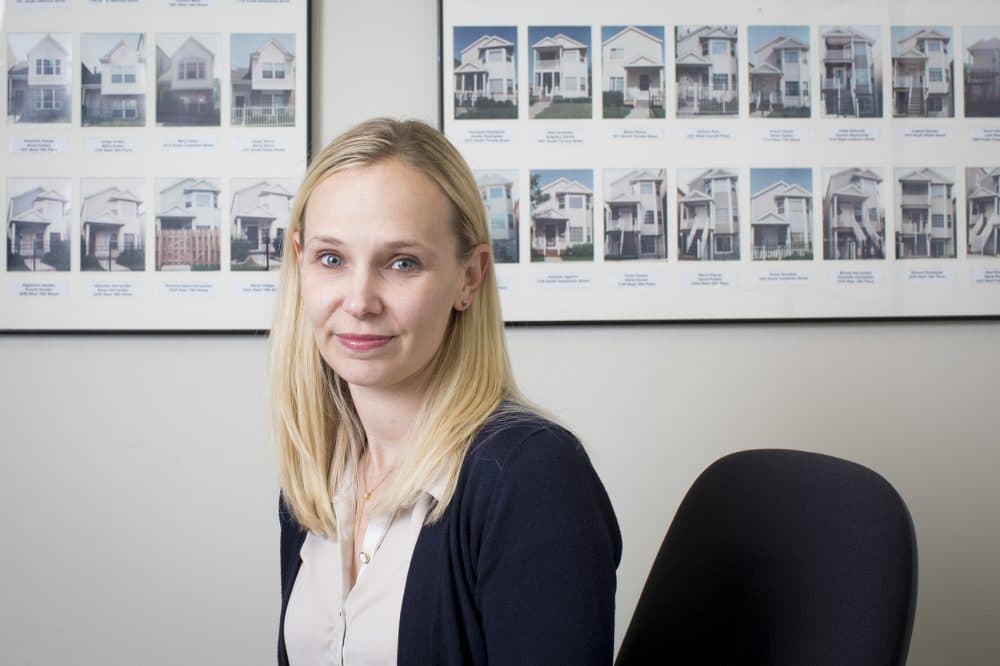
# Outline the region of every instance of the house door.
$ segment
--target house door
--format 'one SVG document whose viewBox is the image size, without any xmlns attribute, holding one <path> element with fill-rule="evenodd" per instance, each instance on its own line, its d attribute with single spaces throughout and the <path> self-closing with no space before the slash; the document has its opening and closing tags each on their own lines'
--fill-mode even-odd
<svg viewBox="0 0 1000 666">
<path fill-rule="evenodd" d="M 556 246 L 556 228 L 552 225 L 546 225 L 545 231 L 546 247 L 551 248 Z"/>
<path fill-rule="evenodd" d="M 639 79 L 639 99 L 648 101 L 649 99 L 650 78 L 648 74 L 640 74 Z"/>
<path fill-rule="evenodd" d="M 251 250 L 255 250 L 258 249 L 259 239 L 259 231 L 257 226 L 248 226 L 246 229 L 246 239 Z"/>
</svg>

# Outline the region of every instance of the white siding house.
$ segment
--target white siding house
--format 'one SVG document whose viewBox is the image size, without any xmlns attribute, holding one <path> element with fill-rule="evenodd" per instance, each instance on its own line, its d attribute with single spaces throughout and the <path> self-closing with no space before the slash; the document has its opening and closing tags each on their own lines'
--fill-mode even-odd
<svg viewBox="0 0 1000 666">
<path fill-rule="evenodd" d="M 156 218 L 157 231 L 166 230 L 219 229 L 220 215 L 219 200 L 220 188 L 211 181 L 204 179 L 185 178 L 160 190 Z"/>
<path fill-rule="evenodd" d="M 546 36 L 531 46 L 533 79 L 531 90 L 531 96 L 543 101 L 557 97 L 570 98 L 590 97 L 589 80 L 589 56 L 587 46 L 560 33 L 554 36 Z"/>
<path fill-rule="evenodd" d="M 295 92 L 295 56 L 274 40 L 269 40 L 258 49 L 251 53 L 247 67 L 232 69 L 232 109 L 231 120 L 233 126 L 288 126 L 294 124 Z"/>
<path fill-rule="evenodd" d="M 12 63 L 8 73 L 8 118 L 14 122 L 69 122 L 71 115 L 70 83 L 71 79 L 69 52 L 52 35 L 46 34 L 27 51 L 27 61 Z"/>
<path fill-rule="evenodd" d="M 499 174 L 487 174 L 476 179 L 486 213 L 495 261 L 499 263 L 516 263 L 518 259 L 518 209 L 513 194 L 514 182 Z"/>
<path fill-rule="evenodd" d="M 532 211 L 532 231 L 531 235 L 532 251 L 536 256 L 549 257 L 560 257 L 572 251 L 573 247 L 584 244 L 592 244 L 593 212 L 592 190 L 579 181 L 559 178 L 541 188 L 541 193 L 549 197 Z"/>
<path fill-rule="evenodd" d="M 858 29 L 835 27 L 822 32 L 823 48 L 823 88 L 824 114 L 836 116 L 881 117 L 881 88 L 875 63 L 878 57 L 873 38 Z"/>
<path fill-rule="evenodd" d="M 966 170 L 966 179 L 968 215 L 968 251 L 970 255 L 993 256 L 1000 256 L 1000 168 L 971 168 Z"/>
<path fill-rule="evenodd" d="M 665 228 L 665 170 L 632 170 L 606 183 L 606 195 L 604 205 L 604 227 L 605 259 L 634 259 L 641 258 L 662 259 L 666 257 Z M 606 171 L 606 178 L 613 175 Z"/>
<path fill-rule="evenodd" d="M 967 116 L 988 117 L 1000 117 L 1000 35 L 985 39 L 980 39 L 966 47 L 968 54 L 965 66 L 965 103 Z"/>
<path fill-rule="evenodd" d="M 824 197 L 823 223 L 824 227 L 824 259 L 850 259 L 885 258 L 885 211 L 881 189 L 882 177 L 872 169 L 852 168 L 832 172 L 829 176 Z"/>
<path fill-rule="evenodd" d="M 68 253 L 66 266 L 52 266 L 41 262 L 42 258 L 50 252 L 58 249 L 57 245 L 68 241 L 67 228 L 68 199 L 54 189 L 37 186 L 20 193 L 11 195 L 8 205 L 8 250 L 11 256 L 24 263 L 28 270 L 68 270 Z"/>
<path fill-rule="evenodd" d="M 157 121 L 164 124 L 219 125 L 219 104 L 216 93 L 216 80 L 214 76 L 215 55 L 194 37 L 188 37 L 167 59 L 166 63 L 158 64 L 162 71 L 157 80 Z"/>
<path fill-rule="evenodd" d="M 132 46 L 121 40 L 99 59 L 93 71 L 84 64 L 82 69 L 83 110 L 82 119 L 84 124 L 143 125 L 145 116 L 146 67 L 143 35 L 138 35 L 136 45 Z"/>
<path fill-rule="evenodd" d="M 765 113 L 785 108 L 810 108 L 810 83 L 809 46 L 795 39 L 781 36 L 768 42 L 754 51 L 754 56 L 750 71 L 751 113 Z"/>
<path fill-rule="evenodd" d="M 652 106 L 663 106 L 665 85 L 664 79 L 663 44 L 662 40 L 634 26 L 628 26 L 607 39 L 602 43 L 602 78 L 604 91 L 618 91 L 623 94 L 624 104 L 646 110 L 645 117 L 649 115 L 648 109 Z"/>
<path fill-rule="evenodd" d="M 893 57 L 893 114 L 898 117 L 915 116 L 950 117 L 954 115 L 952 69 L 952 57 L 950 53 L 950 37 L 935 30 L 922 29 L 899 40 L 898 56 Z"/>
<path fill-rule="evenodd" d="M 800 186 L 778 181 L 751 195 L 751 220 L 752 254 L 754 260 L 811 259 L 813 255 L 812 194 Z"/>
<path fill-rule="evenodd" d="M 735 26 L 714 26 L 690 27 L 678 26 L 676 36 L 677 115 L 711 115 L 736 114 L 738 109 L 738 81 L 737 30 Z"/>
<path fill-rule="evenodd" d="M 708 260 L 739 260 L 739 212 L 737 182 L 738 176 L 736 171 L 721 169 L 712 169 L 700 173 L 687 184 L 687 188 L 679 200 L 680 210 L 678 228 L 680 258 L 685 259 Z"/>
<path fill-rule="evenodd" d="M 233 239 L 245 243 L 250 259 L 262 267 L 277 268 L 287 231 L 293 193 L 280 184 L 262 180 L 236 190 L 233 194 L 232 209 L 232 227 Z"/>
<path fill-rule="evenodd" d="M 83 198 L 81 210 L 81 256 L 93 258 L 105 270 L 112 270 L 116 268 L 115 261 L 123 250 L 139 250 L 143 248 L 142 210 L 143 200 L 129 189 L 117 187 L 108 187 Z"/>
<path fill-rule="evenodd" d="M 477 100 L 484 97 L 494 101 L 508 101 L 517 104 L 517 70 L 515 44 L 496 35 L 483 35 L 461 51 L 460 61 L 456 66 L 454 72 L 454 85 L 456 108 L 474 106 Z"/>
</svg>

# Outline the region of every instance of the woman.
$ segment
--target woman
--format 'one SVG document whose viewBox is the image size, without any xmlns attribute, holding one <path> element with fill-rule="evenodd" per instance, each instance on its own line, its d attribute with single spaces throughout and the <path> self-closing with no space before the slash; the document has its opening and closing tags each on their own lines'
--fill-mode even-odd
<svg viewBox="0 0 1000 666">
<path fill-rule="evenodd" d="M 525 405 L 510 374 L 484 210 L 477 185 L 463 159 L 441 134 L 423 123 L 379 119 L 361 124 L 332 141 L 312 163 L 293 206 L 270 350 L 273 417 L 281 467 L 281 543 L 282 601 L 277 660 L 282 664 L 611 664 L 616 573 L 621 551 L 620 533 L 608 498 L 578 440 Z"/>
</svg>

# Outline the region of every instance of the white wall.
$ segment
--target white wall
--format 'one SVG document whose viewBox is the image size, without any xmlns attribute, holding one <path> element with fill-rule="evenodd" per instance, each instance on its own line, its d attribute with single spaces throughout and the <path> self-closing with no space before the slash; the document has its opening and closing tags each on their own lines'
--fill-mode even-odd
<svg viewBox="0 0 1000 666">
<path fill-rule="evenodd" d="M 278 610 L 276 481 L 265 433 L 265 341 L 259 336 L 0 335 L 0 664 L 83 664 L 271 664 Z M 619 585 L 619 641 L 666 526 L 690 482 L 709 462 L 729 451 L 754 447 L 793 447 L 840 455 L 873 467 L 894 483 L 911 506 L 920 545 L 920 595 L 910 663 L 917 666 L 1000 663 L 1000 645 L 994 640 L 1000 609 L 1000 530 L 996 528 L 1000 491 L 993 478 L 1000 465 L 997 344 L 1000 322 L 979 322 L 518 327 L 508 330 L 514 364 L 525 391 L 573 426 L 587 445 L 618 512 L 626 544 Z M 363 3 L 314 3 L 314 137 L 316 145 L 367 116 L 388 114 L 436 121 L 436 21 L 434 0 L 405 3 L 373 0 Z M 367 49 L 366 34 L 387 34 L 403 53 L 427 53 L 427 58 L 369 58 L 363 70 L 338 66 Z M 394 81 L 391 95 L 370 89 L 370 81 Z M 555 366 L 555 356 L 582 360 Z"/>
</svg>

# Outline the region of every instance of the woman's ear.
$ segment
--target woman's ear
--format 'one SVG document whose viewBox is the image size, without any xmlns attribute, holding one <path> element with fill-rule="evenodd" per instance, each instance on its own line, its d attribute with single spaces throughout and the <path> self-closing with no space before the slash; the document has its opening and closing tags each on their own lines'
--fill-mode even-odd
<svg viewBox="0 0 1000 666">
<path fill-rule="evenodd" d="M 489 244 L 480 244 L 473 247 L 469 255 L 464 262 L 463 282 L 460 289 L 460 293 L 454 305 L 455 309 L 462 311 L 468 308 L 479 289 L 492 259 Z"/>
</svg>

